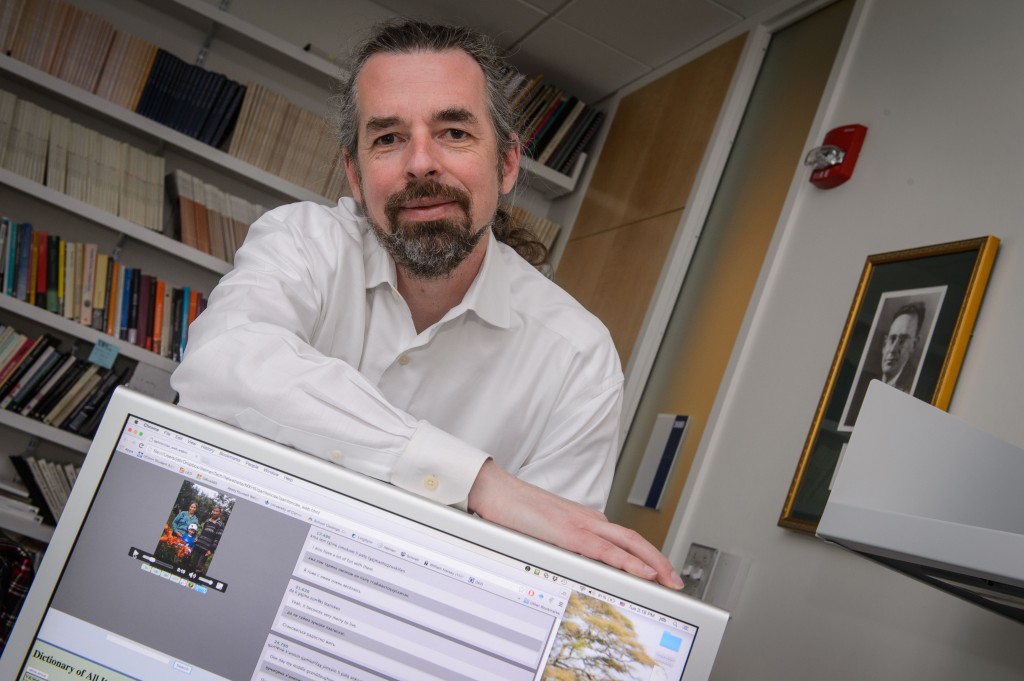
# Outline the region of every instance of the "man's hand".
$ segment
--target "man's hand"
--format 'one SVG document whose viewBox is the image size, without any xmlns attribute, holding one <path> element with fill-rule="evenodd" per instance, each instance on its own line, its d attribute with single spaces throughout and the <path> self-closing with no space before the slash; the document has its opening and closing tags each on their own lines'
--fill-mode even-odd
<svg viewBox="0 0 1024 681">
<path fill-rule="evenodd" d="M 602 513 L 557 496 L 508 473 L 492 460 L 488 460 L 481 469 L 470 491 L 468 502 L 469 510 L 490 521 L 596 560 L 638 576 L 677 590 L 683 588 L 683 583 L 663 554 L 635 531 L 609 522 Z"/>
</svg>

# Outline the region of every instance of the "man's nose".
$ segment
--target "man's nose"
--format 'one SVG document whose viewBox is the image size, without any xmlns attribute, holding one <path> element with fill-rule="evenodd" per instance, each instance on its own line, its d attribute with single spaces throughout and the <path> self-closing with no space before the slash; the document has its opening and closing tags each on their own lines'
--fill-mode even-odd
<svg viewBox="0 0 1024 681">
<path fill-rule="evenodd" d="M 432 139 L 425 136 L 417 136 L 410 141 L 407 147 L 407 155 L 405 169 L 407 179 L 422 179 L 435 176 L 440 172 L 440 164 L 437 156 L 438 150 Z"/>
</svg>

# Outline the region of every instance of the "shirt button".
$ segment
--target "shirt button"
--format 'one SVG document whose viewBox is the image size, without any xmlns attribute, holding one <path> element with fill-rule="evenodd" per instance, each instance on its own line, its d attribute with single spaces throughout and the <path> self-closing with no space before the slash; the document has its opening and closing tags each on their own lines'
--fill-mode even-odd
<svg viewBox="0 0 1024 681">
<path fill-rule="evenodd" d="M 410 357 L 406 354 L 402 354 L 398 359 L 398 363 L 403 366 L 407 365 L 411 361 Z"/>
<path fill-rule="evenodd" d="M 341 461 L 343 455 L 339 450 L 335 450 L 330 453 L 330 458 L 333 462 L 338 463 Z"/>
<path fill-rule="evenodd" d="M 439 481 L 436 475 L 430 475 L 424 479 L 423 484 L 424 488 L 429 492 L 435 492 L 439 485 Z"/>
</svg>

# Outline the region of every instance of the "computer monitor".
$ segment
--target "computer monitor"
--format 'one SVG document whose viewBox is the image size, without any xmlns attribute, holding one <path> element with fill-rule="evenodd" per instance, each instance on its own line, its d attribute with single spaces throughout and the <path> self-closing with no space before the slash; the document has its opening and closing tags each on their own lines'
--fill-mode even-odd
<svg viewBox="0 0 1024 681">
<path fill-rule="evenodd" d="M 137 679 L 145 681 L 299 681 L 411 679 L 563 679 L 583 669 L 610 679 L 661 679 L 694 681 L 708 677 L 729 617 L 725 612 L 682 595 L 210 419 L 120 388 L 111 400 L 0 662 L 1 679 Z"/>
</svg>

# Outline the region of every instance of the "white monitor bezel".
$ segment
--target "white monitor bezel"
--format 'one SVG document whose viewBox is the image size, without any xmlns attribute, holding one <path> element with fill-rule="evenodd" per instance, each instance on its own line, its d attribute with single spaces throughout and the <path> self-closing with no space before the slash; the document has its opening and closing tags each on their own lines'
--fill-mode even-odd
<svg viewBox="0 0 1024 681">
<path fill-rule="evenodd" d="M 119 387 L 110 400 L 70 497 L 48 547 L 0 661 L 0 678 L 15 678 L 40 625 L 89 507 L 129 415 L 139 417 L 307 480 L 311 480 L 342 493 L 523 561 L 697 627 L 698 632 L 681 681 L 700 681 L 709 677 L 729 617 L 728 613 L 697 600 L 499 526 L 462 511 L 440 505 L 381 482 L 187 410 Z"/>
</svg>

